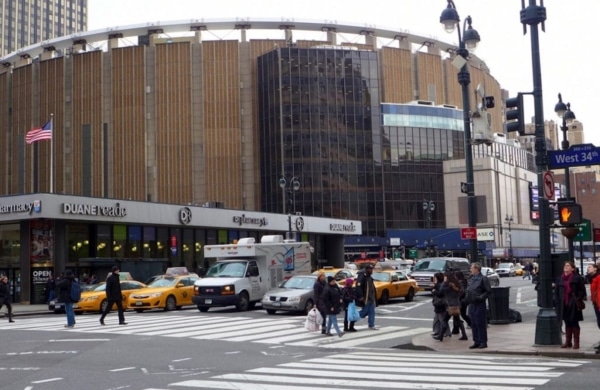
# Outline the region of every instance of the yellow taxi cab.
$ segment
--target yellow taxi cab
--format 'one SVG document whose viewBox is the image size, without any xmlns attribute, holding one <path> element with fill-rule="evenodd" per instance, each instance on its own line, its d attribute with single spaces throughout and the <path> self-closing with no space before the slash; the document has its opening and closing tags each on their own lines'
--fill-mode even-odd
<svg viewBox="0 0 600 390">
<path fill-rule="evenodd" d="M 376 290 L 376 295 L 377 299 L 380 304 L 387 304 L 391 298 L 403 298 L 408 302 L 412 301 L 416 293 L 424 290 L 418 286 L 416 281 L 408 278 L 403 270 L 375 270 L 372 274 Z"/>
<path fill-rule="evenodd" d="M 335 276 L 338 271 L 343 270 L 343 268 L 335 268 L 331 266 L 324 266 L 323 268 L 319 269 L 318 269 L 311 274 L 316 275 L 318 275 L 318 273 L 322 272 L 324 273 L 326 278 L 329 276 Z"/>
<path fill-rule="evenodd" d="M 107 304 L 107 299 L 105 290 L 106 288 L 106 283 L 104 282 L 95 287 L 94 289 L 82 292 L 80 301 L 77 304 L 77 311 L 86 312 L 103 312 Z M 146 285 L 140 282 L 133 280 L 120 280 L 122 294 L 123 308 L 128 309 L 128 297 L 137 290 L 147 287 Z M 112 309 L 116 311 L 116 304 L 114 304 Z"/>
<path fill-rule="evenodd" d="M 128 301 L 128 307 L 135 309 L 138 313 L 146 310 L 162 308 L 166 311 L 179 309 L 183 306 L 194 305 L 192 301 L 192 297 L 194 293 L 194 282 L 200 278 L 197 274 L 188 272 L 180 267 L 168 268 L 166 274 L 154 280 L 145 288 L 136 291 L 129 296 Z"/>
<path fill-rule="evenodd" d="M 525 273 L 524 267 L 520 264 L 518 263 L 514 265 L 515 269 L 515 276 L 523 276 Z"/>
</svg>

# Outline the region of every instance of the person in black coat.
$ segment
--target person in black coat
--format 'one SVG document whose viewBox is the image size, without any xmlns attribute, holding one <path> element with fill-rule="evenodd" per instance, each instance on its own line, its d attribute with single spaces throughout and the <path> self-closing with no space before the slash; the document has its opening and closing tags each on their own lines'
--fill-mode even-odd
<svg viewBox="0 0 600 390">
<path fill-rule="evenodd" d="M 0 278 L 0 310 L 4 304 L 7 307 L 8 319 L 9 322 L 15 322 L 12 318 L 12 308 L 10 290 L 8 282 L 8 279 L 6 275 L 2 275 Z"/>
<path fill-rule="evenodd" d="M 568 348 L 579 349 L 580 339 L 580 329 L 579 322 L 583 320 L 582 310 L 586 294 L 586 290 L 583 277 L 575 272 L 575 267 L 573 263 L 566 261 L 563 266 L 563 273 L 558 278 L 555 283 L 555 297 L 557 316 L 558 319 L 565 322 L 565 343 L 561 345 L 561 348 Z"/>
<path fill-rule="evenodd" d="M 323 292 L 326 287 L 326 278 L 324 272 L 319 272 L 316 280 L 313 286 L 313 295 L 315 306 L 321 315 L 322 319 L 322 323 L 321 334 L 327 334 L 326 327 L 326 321 L 327 317 L 323 303 Z"/>
<path fill-rule="evenodd" d="M 73 302 L 70 297 L 71 285 L 75 282 L 76 284 L 75 276 L 72 271 L 68 270 L 64 273 L 64 277 L 56 284 L 56 298 L 58 302 L 64 303 L 67 320 L 66 328 L 73 328 L 75 324 L 75 319 L 73 307 Z"/>
<path fill-rule="evenodd" d="M 432 302 L 434 309 L 434 322 L 433 329 L 434 331 L 433 338 L 437 340 L 443 341 L 444 336 L 448 334 L 448 324 L 446 320 L 447 314 L 447 306 L 443 289 L 444 274 L 440 272 L 434 274 L 435 285 L 431 292 L 433 296 Z"/>
<path fill-rule="evenodd" d="M 331 336 L 330 331 L 332 324 L 340 338 L 346 333 L 341 331 L 340 330 L 337 321 L 337 315 L 341 311 L 343 302 L 342 298 L 342 294 L 333 276 L 329 276 L 327 279 L 328 284 L 323 293 L 323 302 L 327 316 L 328 321 L 327 322 L 326 335 Z"/>
<path fill-rule="evenodd" d="M 472 336 L 474 344 L 469 347 L 471 349 L 484 349 L 488 347 L 487 326 L 487 307 L 486 302 L 491 293 L 491 288 L 490 283 L 487 277 L 481 273 L 481 264 L 477 262 L 471 264 L 471 277 L 467 289 L 465 299 L 469 304 L 468 310 L 471 321 Z"/>
<path fill-rule="evenodd" d="M 107 299 L 107 304 L 105 307 L 99 320 L 101 325 L 105 325 L 104 320 L 105 316 L 111 311 L 113 304 L 117 304 L 119 323 L 119 325 L 127 325 L 126 321 L 125 323 L 124 312 L 122 302 L 122 294 L 120 282 L 119 271 L 119 267 L 113 266 L 111 270 L 111 274 L 106 281 L 106 288 L 105 288 Z"/>
</svg>

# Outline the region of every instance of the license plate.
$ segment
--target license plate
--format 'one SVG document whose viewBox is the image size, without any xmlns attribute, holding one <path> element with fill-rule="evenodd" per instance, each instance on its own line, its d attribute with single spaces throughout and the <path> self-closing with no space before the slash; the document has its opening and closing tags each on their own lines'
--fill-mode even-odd
<svg viewBox="0 0 600 390">
<path fill-rule="evenodd" d="M 141 301 L 136 301 L 136 306 L 142 306 L 143 304 L 143 302 Z"/>
<path fill-rule="evenodd" d="M 205 299 L 205 302 L 203 303 L 208 304 L 212 304 L 212 299 Z"/>
<path fill-rule="evenodd" d="M 272 306 L 273 305 L 275 307 L 279 307 L 281 306 L 281 302 L 273 302 Z"/>
</svg>

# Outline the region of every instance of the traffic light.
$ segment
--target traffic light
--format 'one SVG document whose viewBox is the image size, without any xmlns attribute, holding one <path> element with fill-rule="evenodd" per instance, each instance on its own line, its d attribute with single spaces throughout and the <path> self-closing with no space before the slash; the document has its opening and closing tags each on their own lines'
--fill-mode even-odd
<svg viewBox="0 0 600 390">
<path fill-rule="evenodd" d="M 523 93 L 518 93 L 517 97 L 506 99 L 506 109 L 505 113 L 506 119 L 506 126 L 507 132 L 511 132 L 518 131 L 520 135 L 525 135 L 524 111 L 523 102 Z"/>
<path fill-rule="evenodd" d="M 573 203 L 575 204 L 569 204 L 559 205 L 559 209 L 558 211 L 560 224 L 566 226 L 570 226 L 582 223 L 582 209 L 580 204 Z"/>
</svg>

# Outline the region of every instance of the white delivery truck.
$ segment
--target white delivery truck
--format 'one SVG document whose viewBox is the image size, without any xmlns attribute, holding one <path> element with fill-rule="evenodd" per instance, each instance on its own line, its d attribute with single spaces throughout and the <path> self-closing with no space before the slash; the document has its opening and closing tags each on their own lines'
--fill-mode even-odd
<svg viewBox="0 0 600 390">
<path fill-rule="evenodd" d="M 285 240 L 279 235 L 263 236 L 260 243 L 256 243 L 254 238 L 241 238 L 236 244 L 216 245 L 207 245 L 204 249 L 205 258 L 216 258 L 216 262 L 209 268 L 205 276 L 194 283 L 194 295 L 191 299 L 201 312 L 206 312 L 211 307 L 219 307 L 235 305 L 239 311 L 245 311 L 254 307 L 268 290 L 277 287 L 281 282 L 295 274 L 310 274 L 312 249 L 308 242 L 300 242 Z"/>
</svg>

